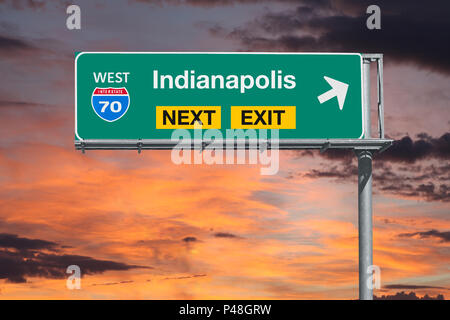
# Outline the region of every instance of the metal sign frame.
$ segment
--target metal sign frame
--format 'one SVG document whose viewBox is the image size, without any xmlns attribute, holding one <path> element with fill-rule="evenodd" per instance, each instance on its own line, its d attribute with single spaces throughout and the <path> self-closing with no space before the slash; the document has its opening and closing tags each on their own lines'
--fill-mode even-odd
<svg viewBox="0 0 450 320">
<path fill-rule="evenodd" d="M 362 78 L 363 94 L 364 139 L 279 139 L 278 145 L 273 147 L 281 150 L 308 149 L 320 149 L 322 153 L 329 149 L 350 149 L 354 151 L 358 159 L 358 212 L 359 266 L 359 299 L 364 300 L 373 300 L 373 276 L 372 272 L 373 250 L 372 197 L 372 159 L 374 154 L 382 152 L 392 145 L 393 140 L 385 138 L 384 119 L 383 65 L 383 54 L 362 54 L 363 60 Z M 84 151 L 89 150 L 139 150 L 165 150 L 172 149 L 180 143 L 169 140 L 147 139 L 149 140 L 75 140 L 75 149 Z M 377 62 L 377 89 L 378 137 L 371 137 L 370 66 L 372 62 Z M 246 141 L 236 140 L 231 144 L 223 139 L 223 146 L 229 148 L 232 144 L 234 149 L 256 149 L 260 148 L 271 149 L 272 145 L 270 140 L 258 140 L 257 144 Z M 212 141 L 201 140 L 201 144 L 197 141 L 180 146 L 189 149 L 205 149 Z M 219 147 L 216 141 L 213 148 Z"/>
<path fill-rule="evenodd" d="M 361 66 L 361 74 L 362 116 L 363 138 L 357 139 L 278 139 L 275 148 L 282 149 L 320 149 L 325 150 L 329 148 L 342 148 L 380 150 L 389 145 L 389 140 L 384 139 L 384 129 L 383 108 L 382 101 L 379 111 L 379 120 L 380 136 L 376 139 L 367 139 L 366 128 L 369 124 L 364 120 L 365 116 L 365 92 L 371 88 L 364 88 L 364 62 L 367 58 L 382 59 L 379 55 L 373 55 L 361 54 L 362 59 Z M 213 142 L 206 140 L 196 141 L 192 140 L 190 145 L 186 144 L 184 145 L 169 139 L 83 139 L 79 137 L 75 140 L 75 148 L 79 150 L 164 150 L 171 149 L 178 145 L 184 148 L 191 149 L 203 149 Z M 262 146 L 270 149 L 272 148 L 270 139 L 265 140 L 261 139 L 249 142 L 249 140 L 237 142 L 236 140 L 230 141 L 223 139 L 223 148 L 232 146 L 236 149 L 258 149 Z M 342 55 L 345 53 L 316 53 L 322 55 Z M 378 90 L 378 95 L 382 97 L 382 89 L 380 86 Z M 214 145 L 215 148 L 221 147 L 217 140 Z M 77 114 L 75 114 L 75 129 L 77 126 Z M 77 72 L 75 63 L 75 86 Z M 77 97 L 75 94 L 75 110 L 77 103 Z M 232 54 L 237 52 L 224 52 L 224 54 Z M 277 53 L 280 54 L 290 54 L 288 53 Z M 258 51 L 253 53 L 260 54 Z M 304 53 L 307 54 L 315 54 L 313 53 Z"/>
</svg>

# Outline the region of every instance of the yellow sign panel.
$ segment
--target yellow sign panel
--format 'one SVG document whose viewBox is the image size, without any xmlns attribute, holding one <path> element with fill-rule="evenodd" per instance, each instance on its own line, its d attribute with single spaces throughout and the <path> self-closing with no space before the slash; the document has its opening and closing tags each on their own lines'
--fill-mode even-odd
<svg viewBox="0 0 450 320">
<path fill-rule="evenodd" d="M 296 129 L 296 106 L 231 106 L 231 129 Z"/>
<path fill-rule="evenodd" d="M 156 129 L 194 129 L 195 123 L 201 123 L 203 129 L 221 129 L 221 106 L 156 106 Z"/>
</svg>

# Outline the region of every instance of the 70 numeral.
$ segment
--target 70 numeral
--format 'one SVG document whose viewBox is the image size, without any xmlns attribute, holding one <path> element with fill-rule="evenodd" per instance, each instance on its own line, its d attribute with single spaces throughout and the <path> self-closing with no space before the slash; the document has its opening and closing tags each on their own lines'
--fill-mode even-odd
<svg viewBox="0 0 450 320">
<path fill-rule="evenodd" d="M 101 109 L 101 112 L 104 113 L 106 109 L 109 105 L 111 111 L 115 113 L 117 113 L 121 111 L 122 107 L 122 105 L 120 101 L 114 101 L 110 103 L 109 101 L 99 101 L 99 103 L 103 105 Z"/>
</svg>

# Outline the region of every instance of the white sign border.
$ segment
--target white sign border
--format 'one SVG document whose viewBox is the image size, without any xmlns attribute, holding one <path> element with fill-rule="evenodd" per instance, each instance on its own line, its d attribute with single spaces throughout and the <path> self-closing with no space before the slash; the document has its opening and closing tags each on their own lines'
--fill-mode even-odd
<svg viewBox="0 0 450 320">
<path fill-rule="evenodd" d="M 78 132 L 77 123 L 77 63 L 80 56 L 87 54 L 181 54 L 232 54 L 251 55 L 255 54 L 282 55 L 356 55 L 360 57 L 361 89 L 361 97 L 362 119 L 361 117 L 362 125 L 362 132 L 358 140 L 362 139 L 365 133 L 365 119 L 364 96 L 363 73 L 363 58 L 361 53 L 348 53 L 320 52 L 142 52 L 102 52 L 88 51 L 86 52 L 81 52 L 76 55 L 74 64 L 75 88 L 74 94 L 75 104 L 75 135 L 81 142 L 85 140 L 79 136 Z M 351 139 L 349 138 L 338 138 L 341 139 Z M 307 140 L 317 140 L 315 139 L 304 139 Z M 329 140 L 335 140 L 333 139 L 326 139 Z M 116 140 L 122 140 L 121 138 Z M 304 140 L 302 139 L 296 139 L 299 140 Z M 316 139 L 319 140 L 324 140 L 322 139 Z"/>
</svg>

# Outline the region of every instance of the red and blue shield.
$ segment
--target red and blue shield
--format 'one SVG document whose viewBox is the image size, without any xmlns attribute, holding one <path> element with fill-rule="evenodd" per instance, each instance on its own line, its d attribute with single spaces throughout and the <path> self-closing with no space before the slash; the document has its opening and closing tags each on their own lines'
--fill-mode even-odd
<svg viewBox="0 0 450 320">
<path fill-rule="evenodd" d="M 129 94 L 126 88 L 100 88 L 96 87 L 93 92 L 92 97 L 92 106 L 96 114 L 102 119 L 106 121 L 111 122 L 115 121 L 121 118 L 127 111 L 129 107 L 130 103 L 130 99 Z"/>
</svg>

